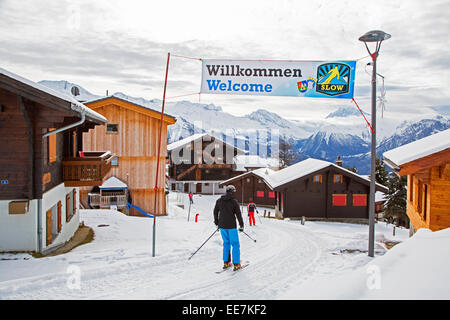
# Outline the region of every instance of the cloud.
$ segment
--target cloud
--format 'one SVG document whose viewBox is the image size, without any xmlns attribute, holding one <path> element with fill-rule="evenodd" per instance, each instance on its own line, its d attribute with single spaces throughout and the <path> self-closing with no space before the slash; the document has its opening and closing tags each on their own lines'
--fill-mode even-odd
<svg viewBox="0 0 450 320">
<path fill-rule="evenodd" d="M 201 74 L 199 61 L 174 57 L 178 55 L 200 58 L 323 60 L 334 59 L 356 59 L 367 55 L 364 45 L 356 39 L 368 30 L 381 29 L 393 35 L 382 45 L 377 71 L 385 77 L 388 104 L 391 110 L 414 110 L 432 105 L 444 105 L 450 98 L 444 78 L 450 65 L 448 42 L 449 19 L 443 13 L 450 9 L 448 0 L 414 0 L 363 2 L 354 0 L 342 1 L 269 1 L 259 0 L 245 1 L 231 0 L 226 4 L 202 0 L 193 4 L 185 1 L 151 2 L 105 0 L 93 1 L 30 1 L 0 0 L 0 59 L 2 67 L 36 80 L 55 78 L 78 82 L 92 92 L 117 91 L 153 98 L 161 98 L 168 51 L 173 54 L 170 62 L 168 95 L 173 96 L 198 92 Z M 221 105 L 227 112 L 248 113 L 264 105 L 269 110 L 278 112 L 285 117 L 298 119 L 328 114 L 337 104 L 332 100 L 262 98 L 245 96 L 238 97 L 203 95 L 200 100 Z M 355 95 L 363 104 L 370 100 L 370 68 L 364 69 L 370 59 L 358 61 Z M 326 23 L 330 26 L 325 28 L 319 27 Z"/>
</svg>

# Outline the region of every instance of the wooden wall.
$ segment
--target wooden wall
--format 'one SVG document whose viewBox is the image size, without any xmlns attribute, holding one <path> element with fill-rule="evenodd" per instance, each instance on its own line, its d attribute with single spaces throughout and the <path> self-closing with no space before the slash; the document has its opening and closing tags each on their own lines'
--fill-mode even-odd
<svg viewBox="0 0 450 320">
<path fill-rule="evenodd" d="M 0 88 L 0 103 L 2 107 L 0 114 L 0 179 L 8 181 L 8 184 L 0 184 L 0 200 L 15 199 L 32 199 L 33 194 L 29 191 L 32 187 L 30 183 L 32 174 L 32 159 L 30 155 L 32 144 L 33 143 L 29 126 L 27 122 L 26 115 L 19 105 L 19 98 L 17 95 Z"/>
<path fill-rule="evenodd" d="M 106 103 L 102 106 L 93 109 L 108 119 L 108 124 L 118 124 L 118 133 L 106 133 L 106 126 L 96 127 L 83 135 L 83 145 L 85 151 L 96 151 L 109 150 L 117 156 L 119 163 L 118 167 L 113 166 L 105 180 L 111 176 L 115 176 L 128 184 L 134 204 L 147 212 L 154 214 L 154 206 L 156 170 L 159 134 L 160 119 L 135 111 L 114 103 Z M 165 166 L 167 147 L 167 122 L 163 122 L 161 141 L 161 149 L 159 171 L 158 209 L 156 215 L 165 215 Z M 130 214 L 135 214 L 134 210 L 130 210 Z"/>
<path fill-rule="evenodd" d="M 353 194 L 366 194 L 368 200 L 369 186 L 357 181 L 349 175 L 327 168 L 313 173 L 291 182 L 275 189 L 280 192 L 283 199 L 283 217 L 301 217 L 335 219 L 368 219 L 368 205 L 364 206 L 353 206 L 352 199 Z M 345 206 L 334 206 L 332 203 L 332 194 L 346 195 L 347 202 Z M 334 174 L 342 174 L 343 179 L 343 183 L 334 183 L 333 178 Z M 322 175 L 322 183 L 314 183 L 312 178 L 316 175 Z"/>
<path fill-rule="evenodd" d="M 253 174 L 249 174 L 241 179 L 237 179 L 227 184 L 228 185 L 234 185 L 236 189 L 235 197 L 239 203 L 246 203 L 253 202 L 258 205 L 275 207 L 276 203 L 276 198 L 269 198 L 269 192 L 274 192 L 265 182 L 262 178 Z M 264 191 L 264 197 L 257 197 L 257 191 Z M 244 185 L 244 189 L 242 191 L 242 184 Z M 249 181 L 246 181 L 248 177 Z M 261 180 L 261 183 L 258 181 Z"/>
<path fill-rule="evenodd" d="M 450 227 L 450 162 L 440 166 L 434 166 L 429 169 L 408 175 L 407 210 L 407 214 L 410 219 L 412 224 L 416 230 L 423 228 L 428 228 L 435 231 Z"/>
</svg>

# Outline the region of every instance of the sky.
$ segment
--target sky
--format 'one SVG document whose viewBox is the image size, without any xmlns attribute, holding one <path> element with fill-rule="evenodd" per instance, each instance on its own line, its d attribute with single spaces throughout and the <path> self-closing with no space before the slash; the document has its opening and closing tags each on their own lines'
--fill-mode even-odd
<svg viewBox="0 0 450 320">
<path fill-rule="evenodd" d="M 377 64 L 377 72 L 385 77 L 386 101 L 385 117 L 399 119 L 425 114 L 436 114 L 431 107 L 450 108 L 449 74 L 450 60 L 449 32 L 450 24 L 447 14 L 450 10 L 450 0 L 406 0 L 400 1 L 330 0 L 298 1 L 282 0 L 175 1 L 99 0 L 94 1 L 38 0 L 0 0 L 0 67 L 35 81 L 46 80 L 66 80 L 80 85 L 94 94 L 121 92 L 131 96 L 162 100 L 167 56 L 171 53 L 167 90 L 168 101 L 186 100 L 221 106 L 224 111 L 240 116 L 262 108 L 293 120 L 306 120 L 322 118 L 339 107 L 353 105 L 350 100 L 285 97 L 266 97 L 204 94 L 173 98 L 199 92 L 201 80 L 201 61 L 182 57 L 213 59 L 329 60 L 358 60 L 355 84 L 355 99 L 362 109 L 370 112 L 371 72 L 367 50 L 358 38 L 369 30 L 382 30 L 392 35 L 391 39 L 383 42 Z"/>
</svg>

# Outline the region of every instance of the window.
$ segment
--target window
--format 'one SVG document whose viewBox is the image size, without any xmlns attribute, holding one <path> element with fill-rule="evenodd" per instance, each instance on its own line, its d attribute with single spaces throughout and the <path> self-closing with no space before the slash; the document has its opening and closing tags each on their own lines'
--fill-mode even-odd
<svg viewBox="0 0 450 320">
<path fill-rule="evenodd" d="M 48 163 L 52 163 L 56 161 L 56 134 L 55 134 L 48 136 Z M 50 132 L 55 130 L 55 128 L 52 128 L 48 130 Z"/>
<path fill-rule="evenodd" d="M 347 195 L 345 194 L 333 194 L 332 197 L 332 205 L 335 206 L 346 206 L 347 204 Z"/>
<path fill-rule="evenodd" d="M 322 175 L 315 175 L 313 178 L 313 182 L 316 183 L 322 183 Z"/>
<path fill-rule="evenodd" d="M 261 184 L 262 183 L 262 179 L 258 179 L 258 183 Z"/>
<path fill-rule="evenodd" d="M 117 156 L 115 157 L 111 160 L 111 166 L 119 166 L 119 159 Z"/>
<path fill-rule="evenodd" d="M 262 197 L 263 199 L 264 195 L 264 191 L 256 191 L 256 196 L 260 198 Z"/>
<path fill-rule="evenodd" d="M 107 124 L 106 127 L 106 133 L 118 133 L 118 124 Z"/>
<path fill-rule="evenodd" d="M 334 174 L 333 176 L 333 180 L 334 184 L 342 184 L 343 182 L 343 176 L 340 174 Z"/>
<path fill-rule="evenodd" d="M 353 194 L 353 206 L 367 206 L 367 195 L 365 194 Z"/>
<path fill-rule="evenodd" d="M 268 191 L 270 192 L 268 194 L 269 198 L 274 199 L 275 199 L 275 192 Z"/>
</svg>

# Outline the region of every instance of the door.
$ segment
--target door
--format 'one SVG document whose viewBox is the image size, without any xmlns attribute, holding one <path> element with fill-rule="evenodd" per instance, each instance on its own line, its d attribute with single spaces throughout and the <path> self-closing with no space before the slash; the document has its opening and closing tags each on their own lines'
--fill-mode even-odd
<svg viewBox="0 0 450 320">
<path fill-rule="evenodd" d="M 49 209 L 46 213 L 46 244 L 47 246 L 51 244 L 52 240 L 52 209 Z"/>
<path fill-rule="evenodd" d="M 196 193 L 201 193 L 202 191 L 202 184 L 201 183 L 197 183 L 196 186 Z"/>
<path fill-rule="evenodd" d="M 184 186 L 184 192 L 187 193 L 189 192 L 189 183 L 185 183 Z"/>
</svg>

